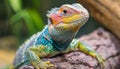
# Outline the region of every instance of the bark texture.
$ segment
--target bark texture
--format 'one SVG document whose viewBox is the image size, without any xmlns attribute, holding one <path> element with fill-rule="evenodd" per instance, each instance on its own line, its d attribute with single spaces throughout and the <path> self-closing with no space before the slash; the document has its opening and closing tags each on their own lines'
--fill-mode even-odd
<svg viewBox="0 0 120 69">
<path fill-rule="evenodd" d="M 80 3 L 88 9 L 92 16 L 102 24 L 108 29 L 110 30 L 120 38 L 120 26 L 119 28 L 120 24 L 120 0 L 78 0 L 79 2 Z"/>
<path fill-rule="evenodd" d="M 84 41 L 85 42 L 98 52 L 105 58 L 105 68 L 103 69 L 120 69 L 120 40 L 112 34 L 106 31 L 105 31 L 101 28 L 98 29 L 90 34 L 82 36 L 83 37 L 79 38 L 80 41 Z M 49 68 L 52 69 L 101 69 L 96 60 L 97 59 L 92 58 L 92 57 L 85 54 L 81 52 L 75 51 L 77 52 L 73 52 L 65 54 L 58 55 L 52 58 L 43 58 L 43 60 L 48 60 L 52 62 L 54 65 L 55 63 L 56 68 Z M 30 66 L 25 66 L 27 65 L 23 66 L 19 69 L 34 69 L 34 67 Z"/>
</svg>

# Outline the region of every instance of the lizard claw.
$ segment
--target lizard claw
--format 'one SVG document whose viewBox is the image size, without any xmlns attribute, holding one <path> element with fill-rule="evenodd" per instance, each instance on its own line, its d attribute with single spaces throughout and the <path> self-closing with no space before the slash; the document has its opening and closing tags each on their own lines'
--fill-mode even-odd
<svg viewBox="0 0 120 69">
<path fill-rule="evenodd" d="M 105 59 L 101 56 L 102 55 L 96 54 L 95 58 L 97 59 L 99 64 L 101 67 L 102 68 L 104 68 L 105 64 L 104 63 Z"/>
<path fill-rule="evenodd" d="M 55 67 L 54 64 L 50 63 L 50 61 L 44 61 L 46 62 L 43 61 L 39 63 L 38 62 L 37 66 L 34 67 L 37 69 L 46 69 L 51 67 Z"/>
</svg>

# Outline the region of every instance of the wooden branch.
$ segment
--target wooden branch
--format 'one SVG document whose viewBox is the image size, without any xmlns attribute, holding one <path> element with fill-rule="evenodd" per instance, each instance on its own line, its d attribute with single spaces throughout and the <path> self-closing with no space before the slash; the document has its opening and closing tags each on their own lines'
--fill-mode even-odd
<svg viewBox="0 0 120 69">
<path fill-rule="evenodd" d="M 80 3 L 87 8 L 92 16 L 102 24 L 108 29 L 118 36 L 120 39 L 120 0 L 78 0 L 79 2 Z"/>
</svg>

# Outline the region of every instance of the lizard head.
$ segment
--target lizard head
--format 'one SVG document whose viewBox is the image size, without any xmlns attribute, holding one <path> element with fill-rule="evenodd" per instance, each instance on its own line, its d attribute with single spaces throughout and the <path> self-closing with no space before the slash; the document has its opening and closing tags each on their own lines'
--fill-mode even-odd
<svg viewBox="0 0 120 69">
<path fill-rule="evenodd" d="M 84 23 L 85 25 L 85 23 L 88 19 L 89 18 L 89 14 L 87 10 L 81 5 L 77 3 L 76 3 L 71 5 L 69 4 L 65 4 L 58 8 L 53 8 L 50 12 L 49 10 L 49 14 L 47 14 L 49 23 L 48 22 L 49 30 L 49 31 L 52 36 L 63 36 L 61 35 L 65 36 L 63 35 L 69 36 L 67 35 L 74 36 L 75 34 Z M 67 34 L 68 33 L 70 34 Z"/>
</svg>

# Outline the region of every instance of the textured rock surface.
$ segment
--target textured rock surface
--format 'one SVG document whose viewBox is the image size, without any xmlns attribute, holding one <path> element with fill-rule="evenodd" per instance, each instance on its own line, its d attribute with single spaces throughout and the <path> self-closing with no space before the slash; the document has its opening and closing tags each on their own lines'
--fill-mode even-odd
<svg viewBox="0 0 120 69">
<path fill-rule="evenodd" d="M 120 40 L 112 34 L 103 30 L 104 29 L 100 28 L 90 34 L 89 35 L 85 35 L 78 39 L 81 41 L 83 41 L 89 45 L 91 45 L 91 47 L 101 54 L 105 59 L 105 68 L 103 69 L 120 69 Z M 57 69 L 102 69 L 99 66 L 97 61 L 95 61 L 97 60 L 81 52 L 75 51 L 77 52 L 66 53 L 68 54 L 62 54 L 52 58 L 43 58 L 43 60 L 48 60 L 52 62 L 54 65 L 55 63 L 56 68 Z M 22 67 L 20 68 L 22 69 L 35 69 L 31 66 L 24 66 Z M 51 69 L 55 69 L 55 68 L 49 68 Z"/>
</svg>

